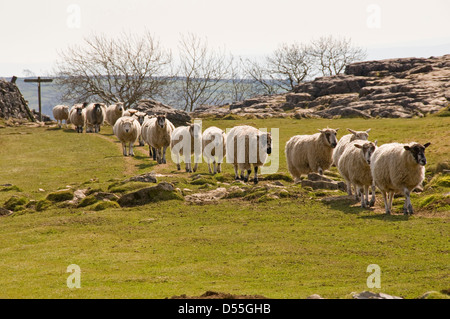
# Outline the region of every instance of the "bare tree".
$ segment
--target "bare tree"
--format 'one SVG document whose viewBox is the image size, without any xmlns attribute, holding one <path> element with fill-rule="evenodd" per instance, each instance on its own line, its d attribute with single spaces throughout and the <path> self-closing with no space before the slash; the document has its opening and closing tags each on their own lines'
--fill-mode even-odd
<svg viewBox="0 0 450 319">
<path fill-rule="evenodd" d="M 245 67 L 244 65 L 246 75 L 250 80 L 254 81 L 257 85 L 255 86 L 254 95 L 262 94 L 269 95 L 276 94 L 278 91 L 278 86 L 274 82 L 269 71 L 265 60 L 261 61 L 246 59 L 245 62 Z"/>
<path fill-rule="evenodd" d="M 143 37 L 123 33 L 117 38 L 108 38 L 103 35 L 97 35 L 84 39 L 84 46 L 72 46 L 60 53 L 56 66 L 57 81 L 63 89 L 63 99 L 71 101 L 86 101 L 90 99 L 99 99 L 106 103 L 114 103 L 120 101 L 124 103 L 125 107 L 129 107 L 144 98 L 152 98 L 161 93 L 164 85 L 166 84 L 167 78 L 163 76 L 168 70 L 171 63 L 171 53 L 161 48 L 160 44 L 150 33 L 146 32 Z"/>
<path fill-rule="evenodd" d="M 189 111 L 193 111 L 197 106 L 206 104 L 217 105 L 222 103 L 226 98 L 226 93 L 224 90 L 227 83 L 226 80 L 228 75 L 230 62 L 223 49 L 214 49 L 209 47 L 207 39 L 203 39 L 193 34 L 189 33 L 181 36 L 179 43 L 179 49 L 180 55 L 178 73 L 177 71 L 178 80 L 176 83 L 176 97 L 179 102 L 182 109 Z"/>
<path fill-rule="evenodd" d="M 235 101 L 242 101 L 254 95 L 256 90 L 254 81 L 245 77 L 245 73 L 244 62 L 241 57 L 237 58 L 231 55 L 230 70 L 230 100 L 234 102 Z"/>
<path fill-rule="evenodd" d="M 366 51 L 362 48 L 353 46 L 350 38 L 334 38 L 331 36 L 325 36 L 311 42 L 311 53 L 315 60 L 316 69 L 324 76 L 337 75 L 344 71 L 346 65 L 365 59 L 367 55 Z"/>
<path fill-rule="evenodd" d="M 298 43 L 288 44 L 282 43 L 270 56 L 266 57 L 267 61 L 268 72 L 273 82 L 283 90 L 289 91 L 294 89 L 298 84 L 309 76 L 313 66 L 313 61 L 309 47 Z"/>
</svg>

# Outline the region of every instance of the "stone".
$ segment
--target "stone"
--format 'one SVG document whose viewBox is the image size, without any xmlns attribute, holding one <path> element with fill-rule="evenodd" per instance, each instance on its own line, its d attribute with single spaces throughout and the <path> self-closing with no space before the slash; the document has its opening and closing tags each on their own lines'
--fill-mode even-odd
<svg viewBox="0 0 450 319">
<path fill-rule="evenodd" d="M 226 196 L 227 192 L 226 188 L 222 187 L 219 187 L 219 188 L 205 192 L 201 193 L 197 193 L 190 195 L 186 196 L 185 199 L 186 201 L 195 203 L 200 204 L 210 202 L 214 202 Z"/>
<path fill-rule="evenodd" d="M 132 182 L 140 182 L 153 183 L 157 183 L 157 179 L 154 174 L 150 173 L 147 173 L 132 177 L 122 182 L 125 182 L 123 183 Z"/>
<path fill-rule="evenodd" d="M 0 217 L 2 217 L 7 216 L 12 214 L 13 212 L 5 208 L 1 207 L 0 208 Z"/>
<path fill-rule="evenodd" d="M 395 296 L 393 296 L 383 293 L 374 293 L 369 291 L 365 291 L 358 294 L 359 293 L 352 293 L 353 298 L 356 299 L 403 299 L 403 298 Z"/>
<path fill-rule="evenodd" d="M 309 296 L 305 299 L 324 299 L 324 298 L 317 294 L 314 294 Z"/>
<path fill-rule="evenodd" d="M 156 101 L 149 99 L 139 100 L 135 109 L 148 115 L 165 115 L 168 120 L 172 122 L 176 126 L 181 126 L 188 125 L 191 121 L 191 117 L 186 111 L 180 110 Z"/>
<path fill-rule="evenodd" d="M 118 202 L 121 207 L 128 207 L 135 206 L 144 205 L 148 203 L 174 199 L 179 200 L 183 200 L 182 196 L 176 192 L 174 187 L 172 184 L 165 182 L 160 182 L 157 186 L 140 189 L 140 190 L 126 194 L 119 198 Z"/>
</svg>

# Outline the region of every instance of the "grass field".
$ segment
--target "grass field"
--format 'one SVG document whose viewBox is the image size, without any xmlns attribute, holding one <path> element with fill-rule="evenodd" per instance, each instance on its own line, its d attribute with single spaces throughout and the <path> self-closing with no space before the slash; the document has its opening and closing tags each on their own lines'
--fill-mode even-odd
<svg viewBox="0 0 450 319">
<path fill-rule="evenodd" d="M 370 140 L 377 139 L 379 145 L 391 141 L 433 143 L 427 150 L 428 170 L 423 193 L 413 193 L 412 199 L 416 214 L 410 217 L 401 215 L 402 197 L 394 199 L 394 214 L 386 217 L 380 194 L 373 209 L 361 209 L 356 202 L 346 199 L 343 192 L 313 191 L 280 179 L 289 193 L 289 197 L 267 200 L 257 197 L 223 199 L 216 203 L 197 205 L 175 199 L 131 208 L 111 208 L 95 212 L 92 206 L 74 208 L 52 205 L 41 211 L 25 207 L 8 216 L 0 217 L 0 298 L 163 298 L 182 294 L 198 296 L 208 290 L 247 295 L 259 294 L 271 298 L 304 298 L 315 293 L 327 298 L 347 298 L 353 292 L 369 290 L 415 299 L 429 290 L 441 291 L 450 287 L 449 250 L 449 178 L 438 171 L 448 166 L 450 150 L 450 117 L 436 117 L 416 119 L 372 119 L 303 120 L 285 119 L 255 120 L 204 120 L 203 128 L 213 125 L 225 128 L 245 123 L 260 128 L 280 128 L 280 173 L 287 176 L 284 154 L 284 143 L 295 134 L 311 134 L 324 127 L 340 128 L 339 137 L 343 135 L 346 127 L 361 131 L 371 127 Z M 217 177 L 209 176 L 206 164 L 200 164 L 200 172 L 192 174 L 177 171 L 169 156 L 167 164 L 158 166 L 146 156 L 147 148 L 137 148 L 137 157 L 124 158 L 110 127 L 103 128 L 101 134 L 76 134 L 72 129 L 8 127 L 0 129 L 0 184 L 13 184 L 16 188 L 4 188 L 0 192 L 0 207 L 14 195 L 36 201 L 43 200 L 49 193 L 70 186 L 74 189 L 89 187 L 106 191 L 113 183 L 138 174 L 152 171 L 164 175 L 158 180 L 173 182 L 177 188 L 201 192 L 216 187 L 192 184 L 192 176 L 200 174 L 211 183 L 227 188 L 233 184 L 233 168 L 224 164 L 225 171 Z M 67 268 L 72 263 L 81 267 L 81 289 L 69 289 L 66 284 Z M 381 289 L 367 289 L 367 267 L 372 263 L 381 267 Z M 321 201 L 325 196 L 342 200 Z M 337 177 L 336 169 L 332 168 L 329 174 Z M 249 184 L 249 195 L 255 187 Z"/>
</svg>

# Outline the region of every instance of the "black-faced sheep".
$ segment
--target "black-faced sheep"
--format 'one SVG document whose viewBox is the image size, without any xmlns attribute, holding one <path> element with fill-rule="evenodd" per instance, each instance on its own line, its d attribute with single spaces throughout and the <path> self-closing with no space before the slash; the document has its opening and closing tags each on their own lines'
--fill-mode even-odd
<svg viewBox="0 0 450 319">
<path fill-rule="evenodd" d="M 103 103 L 92 103 L 87 106 L 85 111 L 86 113 L 86 133 L 92 133 L 90 132 L 99 133 L 100 131 L 100 126 L 104 123 L 106 110 L 106 105 Z"/>
<path fill-rule="evenodd" d="M 144 139 L 154 151 L 153 157 L 157 160 L 158 164 L 166 164 L 166 149 L 170 146 L 171 142 L 171 135 L 175 128 L 173 124 L 163 115 L 160 115 L 155 118 L 150 118 L 144 122 L 145 128 L 142 133 L 145 134 Z"/>
<path fill-rule="evenodd" d="M 75 130 L 76 128 L 77 133 L 83 133 L 83 128 L 85 124 L 86 119 L 85 114 L 85 109 L 88 104 L 86 101 L 85 103 L 81 104 L 75 104 L 71 109 L 69 115 L 69 120 L 71 124 L 75 125 Z"/>
<path fill-rule="evenodd" d="M 410 198 L 410 192 L 421 185 L 424 178 L 426 161 L 425 150 L 431 143 L 427 143 L 423 145 L 413 142 L 408 144 L 392 143 L 385 144 L 377 148 L 372 156 L 371 163 L 371 172 L 376 186 L 381 190 L 385 205 L 386 214 L 390 214 L 392 209 L 392 202 L 395 193 L 403 193 L 405 196 L 405 203 L 403 209 L 404 214 L 413 214 L 413 210 Z"/>
</svg>

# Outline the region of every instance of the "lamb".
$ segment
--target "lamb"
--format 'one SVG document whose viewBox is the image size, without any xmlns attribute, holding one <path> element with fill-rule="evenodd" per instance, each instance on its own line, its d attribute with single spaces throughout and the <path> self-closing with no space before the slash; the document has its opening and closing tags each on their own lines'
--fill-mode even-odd
<svg viewBox="0 0 450 319">
<path fill-rule="evenodd" d="M 133 149 L 133 145 L 138 139 L 141 127 L 138 121 L 134 118 L 125 116 L 118 119 L 115 123 L 113 127 L 113 132 L 122 144 L 123 150 L 123 155 L 125 156 L 129 155 L 134 157 Z M 129 144 L 129 151 L 127 155 L 127 144 Z"/>
<path fill-rule="evenodd" d="M 232 128 L 227 135 L 226 144 L 227 162 L 234 164 L 235 178 L 236 180 L 241 179 L 245 182 L 249 181 L 249 176 L 251 172 L 251 165 L 253 165 L 254 171 L 254 184 L 258 184 L 258 167 L 263 166 L 272 150 L 272 142 L 271 133 L 263 132 L 251 126 L 245 125 Z M 242 171 L 239 178 L 238 170 Z M 246 173 L 244 176 L 244 169 Z"/>
<path fill-rule="evenodd" d="M 385 144 L 381 146 L 373 153 L 371 163 L 371 172 L 375 185 L 381 190 L 385 205 L 386 214 L 390 214 L 392 209 L 392 202 L 395 193 L 403 193 L 405 196 L 405 203 L 403 209 L 404 214 L 413 214 L 413 210 L 410 198 L 410 194 L 414 189 L 422 184 L 425 174 L 425 167 L 426 163 L 425 150 L 431 143 L 427 143 L 423 145 L 414 142 L 408 144 L 392 143 Z"/>
<path fill-rule="evenodd" d="M 295 183 L 299 182 L 301 175 L 313 172 L 317 172 L 321 175 L 323 175 L 323 171 L 329 168 L 332 162 L 332 153 L 337 144 L 336 134 L 339 129 L 334 129 L 326 128 L 313 135 L 298 135 L 291 137 L 289 141 L 286 143 L 285 150 L 288 170 L 293 177 Z"/>
<path fill-rule="evenodd" d="M 86 113 L 86 133 L 95 132 L 95 133 L 99 133 L 100 131 L 100 127 L 103 123 L 105 119 L 106 107 L 104 103 L 92 103 L 87 106 L 85 111 Z"/>
<path fill-rule="evenodd" d="M 371 156 L 376 149 L 377 141 L 373 142 L 366 142 L 357 140 L 347 144 L 347 146 L 340 157 L 337 168 L 348 184 L 353 184 L 358 188 L 363 190 L 361 197 L 361 207 L 366 208 L 375 204 L 375 188 L 370 169 Z M 372 197 L 369 203 L 369 186 L 372 187 Z"/>
<path fill-rule="evenodd" d="M 57 105 L 52 109 L 53 115 L 58 124 L 58 127 L 61 128 L 62 126 L 62 121 L 64 120 L 66 121 L 66 125 L 67 127 L 69 116 L 69 106 L 63 105 Z"/>
<path fill-rule="evenodd" d="M 175 162 L 177 166 L 177 170 L 180 170 L 180 156 L 184 155 L 185 159 L 185 166 L 186 172 L 195 172 L 201 159 L 202 149 L 202 140 L 201 126 L 196 123 L 186 126 L 182 126 L 175 128 L 172 134 L 170 145 L 172 154 L 172 159 L 175 158 Z M 195 164 L 193 170 L 191 163 L 191 155 L 194 154 L 194 162 Z"/>
<path fill-rule="evenodd" d="M 369 129 L 365 131 L 356 131 L 347 128 L 347 129 L 351 134 L 344 135 L 339 141 L 335 149 L 334 148 L 332 159 L 333 157 L 333 164 L 338 167 L 338 162 L 340 157 L 348 144 L 356 140 L 360 140 L 367 141 L 368 139 L 369 133 L 371 129 Z M 351 185 L 349 182 L 347 185 L 347 191 L 349 195 L 352 195 L 352 190 Z M 355 188 L 356 198 L 358 195 L 358 191 L 356 187 Z"/>
<path fill-rule="evenodd" d="M 202 147 L 203 155 L 207 162 L 209 173 L 217 174 L 216 173 L 221 171 L 221 164 L 226 153 L 226 134 L 220 129 L 214 126 L 208 128 L 203 132 L 202 139 Z M 211 165 L 211 161 L 213 165 L 213 170 L 212 172 Z M 215 167 L 217 162 L 217 168 Z"/>
<path fill-rule="evenodd" d="M 123 116 L 124 110 L 123 104 L 122 102 L 118 102 L 118 103 L 108 106 L 106 110 L 106 120 L 109 125 L 114 126 L 115 122 L 121 117 Z"/>
<path fill-rule="evenodd" d="M 88 104 L 86 101 L 85 103 L 81 104 L 75 104 L 71 109 L 69 115 L 69 122 L 75 125 L 75 126 L 77 133 L 83 133 L 83 127 L 85 124 L 86 117 L 85 114 L 85 109 Z"/>
<path fill-rule="evenodd" d="M 171 135 L 175 128 L 173 124 L 163 115 L 159 115 L 155 118 L 152 118 L 146 121 L 145 138 L 146 142 L 152 147 L 154 151 L 153 157 L 157 160 L 158 164 L 166 164 L 166 149 L 170 146 L 171 142 Z"/>
<path fill-rule="evenodd" d="M 141 129 L 142 131 L 142 126 L 146 117 L 148 118 L 147 114 L 144 112 L 137 111 L 132 117 L 136 119 L 139 123 L 141 125 Z M 140 131 L 139 138 L 139 146 L 144 146 L 145 144 L 143 137 Z"/>
</svg>

